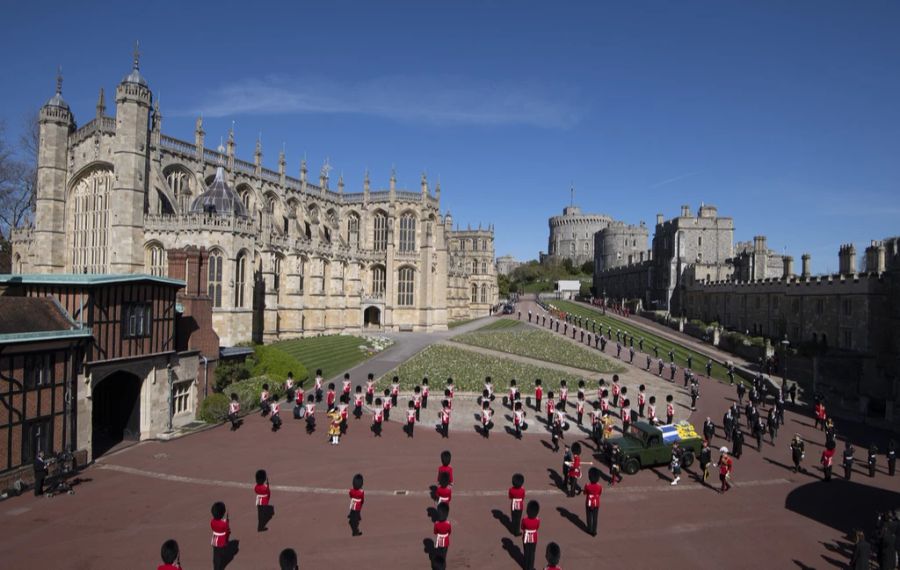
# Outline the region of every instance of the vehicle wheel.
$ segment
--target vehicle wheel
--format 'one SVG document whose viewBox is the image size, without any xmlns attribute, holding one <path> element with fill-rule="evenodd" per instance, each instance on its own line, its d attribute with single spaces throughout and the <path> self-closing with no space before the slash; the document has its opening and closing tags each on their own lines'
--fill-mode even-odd
<svg viewBox="0 0 900 570">
<path fill-rule="evenodd" d="M 685 468 L 689 468 L 693 463 L 695 458 L 693 452 L 685 452 L 682 457 L 682 466 Z"/>
<path fill-rule="evenodd" d="M 626 474 L 631 475 L 635 475 L 639 471 L 640 467 L 639 461 L 635 458 L 630 458 L 625 461 L 623 466 L 623 470 Z"/>
</svg>

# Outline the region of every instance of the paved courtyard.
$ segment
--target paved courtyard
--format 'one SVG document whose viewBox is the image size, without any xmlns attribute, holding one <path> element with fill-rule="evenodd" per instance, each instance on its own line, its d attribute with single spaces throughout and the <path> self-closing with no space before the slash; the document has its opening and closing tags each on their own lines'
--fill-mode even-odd
<svg viewBox="0 0 900 570">
<path fill-rule="evenodd" d="M 873 528 L 875 511 L 900 507 L 900 478 L 888 478 L 883 460 L 874 480 L 857 468 L 852 481 L 821 482 L 816 463 L 824 439 L 807 416 L 790 410 L 775 446 L 765 443 L 758 453 L 749 439 L 743 457 L 736 462 L 735 488 L 723 496 L 688 473 L 675 488 L 666 469 L 646 470 L 613 487 L 605 486 L 601 504 L 599 537 L 592 538 L 582 530 L 584 497 L 568 498 L 557 488 L 562 456 L 549 450 L 549 436 L 537 424 L 521 442 L 499 430 L 487 440 L 474 432 L 475 417 L 453 428 L 449 440 L 442 440 L 426 417 L 411 440 L 396 422 L 386 426 L 383 439 L 373 438 L 366 419 L 350 422 L 349 433 L 336 448 L 327 443 L 323 427 L 309 437 L 301 424 L 288 418 L 282 431 L 272 434 L 267 421 L 253 414 L 236 433 L 222 426 L 171 442 L 144 442 L 105 457 L 84 472 L 76 494 L 41 499 L 25 496 L 0 503 L 0 555 L 6 568 L 122 569 L 155 567 L 160 545 L 167 537 L 179 540 L 185 569 L 210 567 L 209 506 L 219 499 L 228 505 L 238 552 L 229 570 L 277 568 L 277 552 L 289 546 L 299 550 L 302 567 L 428 568 L 426 546 L 431 534 L 429 486 L 434 483 L 440 450 L 451 450 L 456 481 L 450 516 L 453 526 L 449 568 L 516 568 L 521 546 L 506 527 L 506 490 L 513 472 L 525 474 L 528 497 L 541 501 L 540 554 L 551 539 L 562 546 L 564 568 L 842 568 L 849 558 L 848 532 L 854 527 Z M 267 532 L 257 534 L 251 478 L 258 467 L 268 469 L 276 512 Z M 732 387 L 708 382 L 692 420 L 698 427 L 708 414 L 719 424 L 724 409 L 734 397 Z M 365 475 L 366 499 L 360 537 L 351 538 L 346 516 L 350 478 L 358 471 Z M 807 438 L 807 475 L 790 472 L 789 438 L 795 431 Z M 838 426 L 857 440 L 858 459 L 868 442 L 862 429 Z M 566 434 L 569 443 L 582 436 L 574 429 Z M 364 378 L 365 362 L 353 376 Z M 496 379 L 498 391 L 506 389 L 502 379 Z M 718 432 L 714 447 L 724 444 Z M 375 361 L 371 368 L 388 366 Z"/>
</svg>

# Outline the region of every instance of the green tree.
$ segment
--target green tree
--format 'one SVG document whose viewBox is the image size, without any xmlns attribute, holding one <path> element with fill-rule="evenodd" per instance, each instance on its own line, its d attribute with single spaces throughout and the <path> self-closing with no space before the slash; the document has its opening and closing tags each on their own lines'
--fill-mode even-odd
<svg viewBox="0 0 900 570">
<path fill-rule="evenodd" d="M 581 272 L 588 275 L 593 275 L 594 271 L 594 261 L 588 261 L 583 263 L 581 267 Z"/>
</svg>

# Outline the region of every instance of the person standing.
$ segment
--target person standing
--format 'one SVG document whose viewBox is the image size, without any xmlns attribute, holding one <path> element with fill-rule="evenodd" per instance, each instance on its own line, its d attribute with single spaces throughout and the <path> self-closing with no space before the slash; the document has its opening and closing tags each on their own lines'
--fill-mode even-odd
<svg viewBox="0 0 900 570">
<path fill-rule="evenodd" d="M 446 450 L 441 452 L 440 457 L 441 464 L 438 468 L 437 473 L 437 480 L 440 481 L 440 473 L 446 472 L 448 476 L 449 484 L 451 487 L 454 482 L 454 473 L 453 468 L 451 465 L 452 456 L 450 451 Z"/>
<path fill-rule="evenodd" d="M 674 412 L 673 397 L 670 393 L 666 398 L 667 405 L 666 406 L 666 424 L 671 425 L 674 420 Z"/>
<path fill-rule="evenodd" d="M 672 443 L 672 456 L 670 464 L 670 469 L 673 475 L 673 479 L 669 485 L 676 486 L 680 480 L 681 469 L 682 453 L 683 453 L 677 441 Z"/>
<path fill-rule="evenodd" d="M 894 476 L 895 472 L 896 462 L 896 444 L 894 440 L 889 440 L 888 447 L 886 455 L 887 456 L 888 472 L 888 476 Z"/>
<path fill-rule="evenodd" d="M 868 453 L 867 461 L 869 474 L 870 478 L 874 478 L 876 470 L 877 456 L 878 451 L 877 447 L 872 443 L 869 448 Z"/>
<path fill-rule="evenodd" d="M 706 441 L 710 441 L 713 439 L 715 432 L 715 428 L 714 424 L 709 416 L 704 421 L 702 429 L 703 435 Z"/>
<path fill-rule="evenodd" d="M 534 394 L 535 400 L 535 409 L 539 414 L 542 409 L 543 388 L 541 379 L 536 379 L 535 382 Z"/>
<path fill-rule="evenodd" d="M 374 373 L 368 373 L 366 382 L 365 395 L 365 399 L 366 405 L 370 406 L 373 405 L 374 400 L 375 384 Z"/>
<path fill-rule="evenodd" d="M 522 435 L 522 430 L 525 429 L 525 413 L 522 407 L 522 403 L 520 401 L 516 401 L 513 406 L 513 419 L 515 435 L 516 439 L 521 439 Z"/>
<path fill-rule="evenodd" d="M 597 535 L 599 506 L 600 506 L 600 499 L 603 489 L 599 482 L 600 478 L 600 470 L 595 467 L 591 467 L 588 473 L 589 483 L 584 486 L 585 503 L 586 513 L 586 525 L 590 535 L 596 537 Z"/>
<path fill-rule="evenodd" d="M 295 550 L 290 548 L 285 548 L 279 555 L 279 566 L 280 570 L 299 570 L 299 561 L 298 556 Z"/>
<path fill-rule="evenodd" d="M 169 539 L 164 542 L 161 548 L 161 560 L 164 563 L 158 566 L 157 570 L 181 570 L 180 557 L 180 551 L 178 543 L 173 539 Z"/>
<path fill-rule="evenodd" d="M 646 388 L 644 384 L 639 385 L 638 403 L 639 413 L 639 417 L 644 418 L 644 411 L 646 399 L 646 396 L 645 392 Z"/>
<path fill-rule="evenodd" d="M 449 515 L 449 505 L 446 503 L 441 503 L 436 506 L 437 520 L 433 526 L 435 550 L 435 557 L 440 557 L 444 560 L 446 560 L 450 543 L 450 536 L 452 532 L 452 525 L 448 519 Z"/>
<path fill-rule="evenodd" d="M 870 566 L 871 550 L 869 542 L 865 539 L 865 535 L 860 529 L 854 532 L 854 547 L 850 562 L 850 568 L 853 570 L 869 570 Z"/>
<path fill-rule="evenodd" d="M 408 401 L 408 407 L 406 417 L 407 420 L 406 425 L 406 431 L 409 438 L 413 438 L 414 434 L 414 429 L 418 411 L 413 400 Z"/>
<path fill-rule="evenodd" d="M 656 414 L 656 407 L 655 409 L 656 397 L 651 395 L 648 400 L 649 404 L 647 417 L 648 421 L 651 425 L 656 425 L 659 421 Z"/>
<path fill-rule="evenodd" d="M 293 373 L 289 372 L 286 379 L 284 383 L 286 398 L 287 402 L 294 400 L 294 382 Z"/>
<path fill-rule="evenodd" d="M 361 513 L 365 498 L 364 490 L 362 489 L 364 481 L 362 474 L 354 474 L 352 481 L 352 486 L 348 493 L 350 497 L 350 504 L 348 516 L 349 525 L 352 532 L 352 536 L 359 536 L 363 534 L 359 529 L 361 518 Z"/>
<path fill-rule="evenodd" d="M 770 436 L 770 441 L 773 446 L 776 438 L 779 426 L 779 422 L 776 414 L 775 414 L 773 409 L 770 409 L 766 423 L 768 432 Z"/>
<path fill-rule="evenodd" d="M 893 514 L 889 514 L 882 520 L 879 532 L 878 550 L 879 568 L 893 570 L 896 568 L 896 561 L 897 557 L 896 548 L 896 537 L 898 522 Z"/>
<path fill-rule="evenodd" d="M 442 438 L 446 439 L 449 438 L 449 428 L 451 416 L 450 401 L 446 399 L 442 401 L 442 408 L 440 412 L 440 431 Z"/>
<path fill-rule="evenodd" d="M 510 515 L 511 525 L 514 536 L 520 536 L 522 515 L 524 507 L 524 501 L 526 493 L 524 486 L 524 475 L 517 473 L 512 476 L 512 485 L 508 491 L 508 497 L 510 501 Z"/>
<path fill-rule="evenodd" d="M 831 478 L 833 462 L 834 446 L 830 445 L 823 450 L 820 461 L 823 468 L 823 480 L 826 482 L 830 482 Z"/>
<path fill-rule="evenodd" d="M 729 457 L 727 447 L 722 447 L 720 450 L 721 454 L 718 462 L 719 474 L 721 485 L 720 492 L 723 494 L 731 489 L 731 477 L 733 473 L 733 462 L 730 456 Z"/>
<path fill-rule="evenodd" d="M 374 407 L 372 411 L 373 411 L 372 431 L 375 437 L 381 437 L 384 417 L 383 403 L 381 398 L 376 398 Z"/>
<path fill-rule="evenodd" d="M 543 570 L 562 570 L 560 566 L 559 566 L 561 558 L 561 549 L 557 543 L 553 542 L 548 544 L 545 555 L 546 556 L 547 564 Z"/>
<path fill-rule="evenodd" d="M 706 376 L 711 379 L 712 366 L 712 362 L 709 358 L 706 364 Z"/>
<path fill-rule="evenodd" d="M 699 456 L 699 462 L 702 473 L 702 480 L 706 483 L 709 478 L 709 466 L 711 463 L 711 451 L 708 440 L 704 439 L 702 447 Z"/>
<path fill-rule="evenodd" d="M 743 432 L 740 427 L 736 425 L 732 439 L 733 449 L 733 454 L 734 458 L 739 459 L 741 458 L 744 441 L 744 436 Z"/>
<path fill-rule="evenodd" d="M 231 393 L 228 410 L 227 419 L 231 424 L 231 431 L 236 431 L 240 425 L 240 421 L 238 417 L 240 412 L 240 402 L 236 393 Z"/>
<path fill-rule="evenodd" d="M 270 507 L 271 492 L 267 476 L 267 471 L 260 469 L 255 472 L 255 479 L 256 483 L 254 487 L 255 499 L 255 503 L 257 508 L 258 522 L 257 532 L 263 532 L 267 530 L 266 526 L 269 518 L 268 514 Z"/>
<path fill-rule="evenodd" d="M 723 417 L 723 430 L 726 441 L 730 441 L 732 436 L 734 425 L 734 419 L 732 413 L 732 409 L 729 407 Z"/>
<path fill-rule="evenodd" d="M 318 403 L 322 401 L 323 393 L 323 374 L 321 369 L 317 369 L 314 380 L 314 387 L 315 401 Z"/>
<path fill-rule="evenodd" d="M 815 405 L 814 411 L 815 419 L 815 428 L 824 430 L 825 426 L 826 412 L 824 404 L 820 399 Z"/>
<path fill-rule="evenodd" d="M 743 405 L 743 404 L 742 400 L 745 394 L 746 390 L 745 386 L 744 386 L 743 382 L 739 382 L 737 385 L 736 390 L 738 399 L 738 403 L 739 405 Z"/>
<path fill-rule="evenodd" d="M 696 411 L 696 402 L 699 396 L 699 388 L 696 382 L 692 381 L 690 385 L 691 411 Z"/>
<path fill-rule="evenodd" d="M 40 496 L 44 494 L 44 482 L 48 474 L 48 462 L 45 458 L 44 450 L 41 450 L 36 453 L 33 463 L 34 477 L 34 496 Z"/>
<path fill-rule="evenodd" d="M 790 445 L 793 465 L 794 464 L 794 473 L 802 472 L 801 462 L 805 456 L 805 444 L 799 433 L 794 436 Z"/>
<path fill-rule="evenodd" d="M 528 502 L 526 509 L 526 515 L 521 524 L 521 528 L 523 532 L 523 549 L 524 557 L 523 570 L 534 570 L 535 555 L 538 539 L 538 531 L 540 527 L 540 520 L 538 517 L 540 510 L 540 506 L 537 501 L 532 500 Z"/>
<path fill-rule="evenodd" d="M 844 469 L 844 474 L 845 480 L 851 480 L 852 470 L 854 462 L 854 456 L 855 450 L 851 443 L 848 439 L 845 443 L 845 448 L 842 455 L 842 465 Z"/>
<path fill-rule="evenodd" d="M 212 518 L 210 522 L 210 526 L 212 533 L 213 565 L 213 570 L 224 570 L 228 560 L 228 549 L 230 541 L 230 527 L 226 507 L 223 502 L 217 502 L 212 505 L 211 510 Z"/>
</svg>

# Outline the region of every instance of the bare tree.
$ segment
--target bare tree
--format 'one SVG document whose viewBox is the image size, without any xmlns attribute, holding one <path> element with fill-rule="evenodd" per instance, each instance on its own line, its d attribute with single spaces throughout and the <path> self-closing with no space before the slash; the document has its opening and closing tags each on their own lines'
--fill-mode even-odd
<svg viewBox="0 0 900 570">
<path fill-rule="evenodd" d="M 29 223 L 34 210 L 36 194 L 38 138 L 39 133 L 37 115 L 33 113 L 25 118 L 25 130 L 20 138 L 20 156 L 17 156 L 12 147 L 7 141 L 6 125 L 0 121 L 0 236 L 9 236 L 11 230 Z"/>
</svg>

